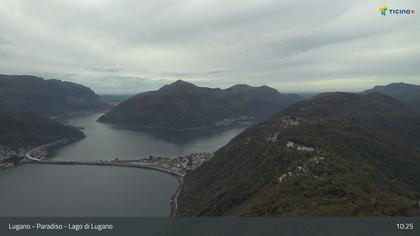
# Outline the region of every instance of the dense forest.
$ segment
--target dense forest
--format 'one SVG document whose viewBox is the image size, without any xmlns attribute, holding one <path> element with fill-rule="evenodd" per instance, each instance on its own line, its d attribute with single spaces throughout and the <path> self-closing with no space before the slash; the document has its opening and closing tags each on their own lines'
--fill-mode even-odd
<svg viewBox="0 0 420 236">
<path fill-rule="evenodd" d="M 240 119 L 259 118 L 269 116 L 283 109 L 302 98 L 294 94 L 282 94 L 276 90 L 267 86 L 255 87 L 244 85 L 236 85 L 226 89 L 199 87 L 195 85 L 184 81 L 179 80 L 155 91 L 151 91 L 139 94 L 119 104 L 106 114 L 99 118 L 99 121 L 104 122 L 148 127 L 182 129 L 204 127 L 225 126 Z"/>
<path fill-rule="evenodd" d="M 61 139 L 76 140 L 84 137 L 84 134 L 78 129 L 74 127 L 63 125 L 56 121 L 39 114 L 27 112 L 17 113 L 12 113 L 0 112 L 0 144 L 6 146 L 16 149 L 17 148 L 24 148 L 37 146 L 56 141 Z"/>
<path fill-rule="evenodd" d="M 420 116 L 395 99 L 380 93 L 361 95 L 346 93 L 325 93 L 295 104 L 265 121 L 244 131 L 215 153 L 214 158 L 186 176 L 180 197 L 178 215 L 183 216 L 384 216 L 402 216 L 419 215 L 420 182 Z"/>
<path fill-rule="evenodd" d="M 418 85 L 409 84 L 405 83 L 393 83 L 383 86 L 376 86 L 373 88 L 369 90 L 364 91 L 363 93 L 366 94 L 377 92 L 383 93 L 387 95 L 391 96 L 399 100 L 405 104 L 410 108 L 415 111 L 420 112 L 420 86 Z"/>
</svg>

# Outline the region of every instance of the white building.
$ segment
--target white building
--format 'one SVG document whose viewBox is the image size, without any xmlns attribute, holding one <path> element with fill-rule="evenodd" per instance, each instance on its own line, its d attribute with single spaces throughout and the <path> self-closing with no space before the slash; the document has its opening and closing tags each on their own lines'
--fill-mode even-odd
<svg viewBox="0 0 420 236">
<path fill-rule="evenodd" d="M 292 142 L 289 142 L 285 145 L 289 148 L 294 148 L 295 146 L 296 145 Z"/>
</svg>

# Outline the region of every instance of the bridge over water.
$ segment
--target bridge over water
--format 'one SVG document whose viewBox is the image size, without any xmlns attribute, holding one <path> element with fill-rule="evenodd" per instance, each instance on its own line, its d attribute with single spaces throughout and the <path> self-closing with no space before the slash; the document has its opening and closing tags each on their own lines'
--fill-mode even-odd
<svg viewBox="0 0 420 236">
<path fill-rule="evenodd" d="M 105 166 L 111 166 L 130 167 L 148 169 L 164 172 L 179 177 L 184 177 L 184 173 L 179 171 L 158 165 L 159 164 L 141 162 L 141 160 L 122 160 L 100 161 L 86 161 L 64 160 L 44 160 L 33 158 L 28 158 L 24 163 L 40 164 L 61 165 L 82 165 Z"/>
</svg>

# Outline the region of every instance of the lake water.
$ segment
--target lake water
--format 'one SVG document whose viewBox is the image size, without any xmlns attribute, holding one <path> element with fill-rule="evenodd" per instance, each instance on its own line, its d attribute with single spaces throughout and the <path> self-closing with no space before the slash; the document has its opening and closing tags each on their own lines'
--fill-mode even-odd
<svg viewBox="0 0 420 236">
<path fill-rule="evenodd" d="M 178 181 L 172 176 L 156 171 L 135 168 L 119 167 L 87 166 L 69 166 L 26 164 L 15 168 L 0 170 L 0 216 L 168 216 L 170 212 L 170 198 L 178 186 Z M 84 139 L 53 151 L 49 158 L 64 160 L 83 160 L 143 158 L 150 155 L 172 157 L 189 154 L 195 152 L 213 152 L 225 144 L 245 128 L 244 126 L 221 130 L 185 132 L 173 131 L 133 131 L 115 128 L 111 125 L 95 122 L 100 113 L 66 118 L 64 122 L 77 126 L 82 127 L 87 137 Z"/>
</svg>

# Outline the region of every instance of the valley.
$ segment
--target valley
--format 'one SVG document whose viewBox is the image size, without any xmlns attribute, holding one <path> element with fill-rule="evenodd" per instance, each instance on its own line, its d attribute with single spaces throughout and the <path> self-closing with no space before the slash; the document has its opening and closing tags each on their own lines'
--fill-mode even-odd
<svg viewBox="0 0 420 236">
<path fill-rule="evenodd" d="M 31 150 L 36 163 L 27 162 L 15 168 L 0 170 L 0 188 L 7 190 L 0 198 L 0 207 L 4 216 L 83 216 L 87 214 L 93 216 L 168 216 L 173 212 L 171 198 L 177 196 L 177 190 L 182 177 L 187 169 L 194 169 L 210 157 L 208 153 L 198 154 L 199 150 L 211 153 L 226 143 L 245 128 L 240 126 L 203 134 L 195 132 L 145 132 L 114 128 L 113 126 L 96 122 L 101 113 L 72 116 L 63 120 L 66 124 L 83 128 L 86 137 L 78 142 L 74 142 L 47 151 L 40 149 Z M 39 203 L 34 205 L 29 202 L 23 202 L 19 197 L 23 192 L 29 199 L 33 199 Z M 25 181 L 30 182 L 32 187 L 28 188 L 18 186 Z M 55 211 L 44 211 L 48 206 L 55 207 Z M 124 197 L 125 201 L 119 201 L 121 195 L 131 194 Z M 72 200 L 67 197 L 72 195 Z M 74 207 L 75 202 L 79 207 Z"/>
<path fill-rule="evenodd" d="M 52 113 L 37 105 L 37 112 L 5 109 L 0 114 L 1 168 L 0 188 L 8 190 L 0 199 L 0 206 L 6 214 L 26 216 L 36 215 L 49 216 L 53 212 L 46 212 L 39 208 L 52 204 L 60 210 L 53 214 L 67 216 L 86 216 L 87 212 L 96 216 L 116 216 L 125 212 L 131 216 L 351 216 L 416 216 L 420 214 L 420 187 L 417 182 L 420 171 L 420 115 L 412 104 L 416 100 L 417 86 L 397 83 L 358 93 L 322 93 L 305 99 L 293 94 L 283 94 L 266 86 L 257 87 L 237 85 L 224 89 L 201 87 L 179 80 L 157 90 L 139 94 L 130 98 L 122 96 L 100 96 L 109 100 L 115 106 L 105 113 L 79 107 L 74 110 L 63 109 Z M 36 206 L 30 205 L 14 210 L 21 202 L 19 196 L 22 192 L 31 199 L 47 199 Z M 63 204 L 53 197 L 58 194 L 66 202 L 64 195 L 73 195 L 80 206 L 70 209 L 68 204 Z M 97 198 L 117 188 L 116 194 L 132 194 L 126 201 L 116 203 L 119 196 L 112 194 L 97 203 Z M 30 176 L 39 176 L 31 179 L 33 187 L 27 190 L 14 187 Z M 41 78 L 17 77 L 26 83 L 32 79 L 39 83 L 46 83 Z M 89 96 L 99 104 L 103 103 L 92 90 Z M 112 211 L 110 201 L 117 205 L 121 211 Z M 406 93 L 413 92 L 408 104 Z M 72 179 L 78 173 L 85 179 Z M 169 180 L 162 173 L 176 177 Z M 60 86 L 68 83 L 52 81 Z M 90 89 L 71 84 L 85 91 Z M 79 188 L 83 195 L 74 195 Z M 130 175 L 142 175 L 141 180 Z M 86 200 L 92 206 L 81 203 Z M 99 206 L 103 211 L 95 213 Z"/>
</svg>

